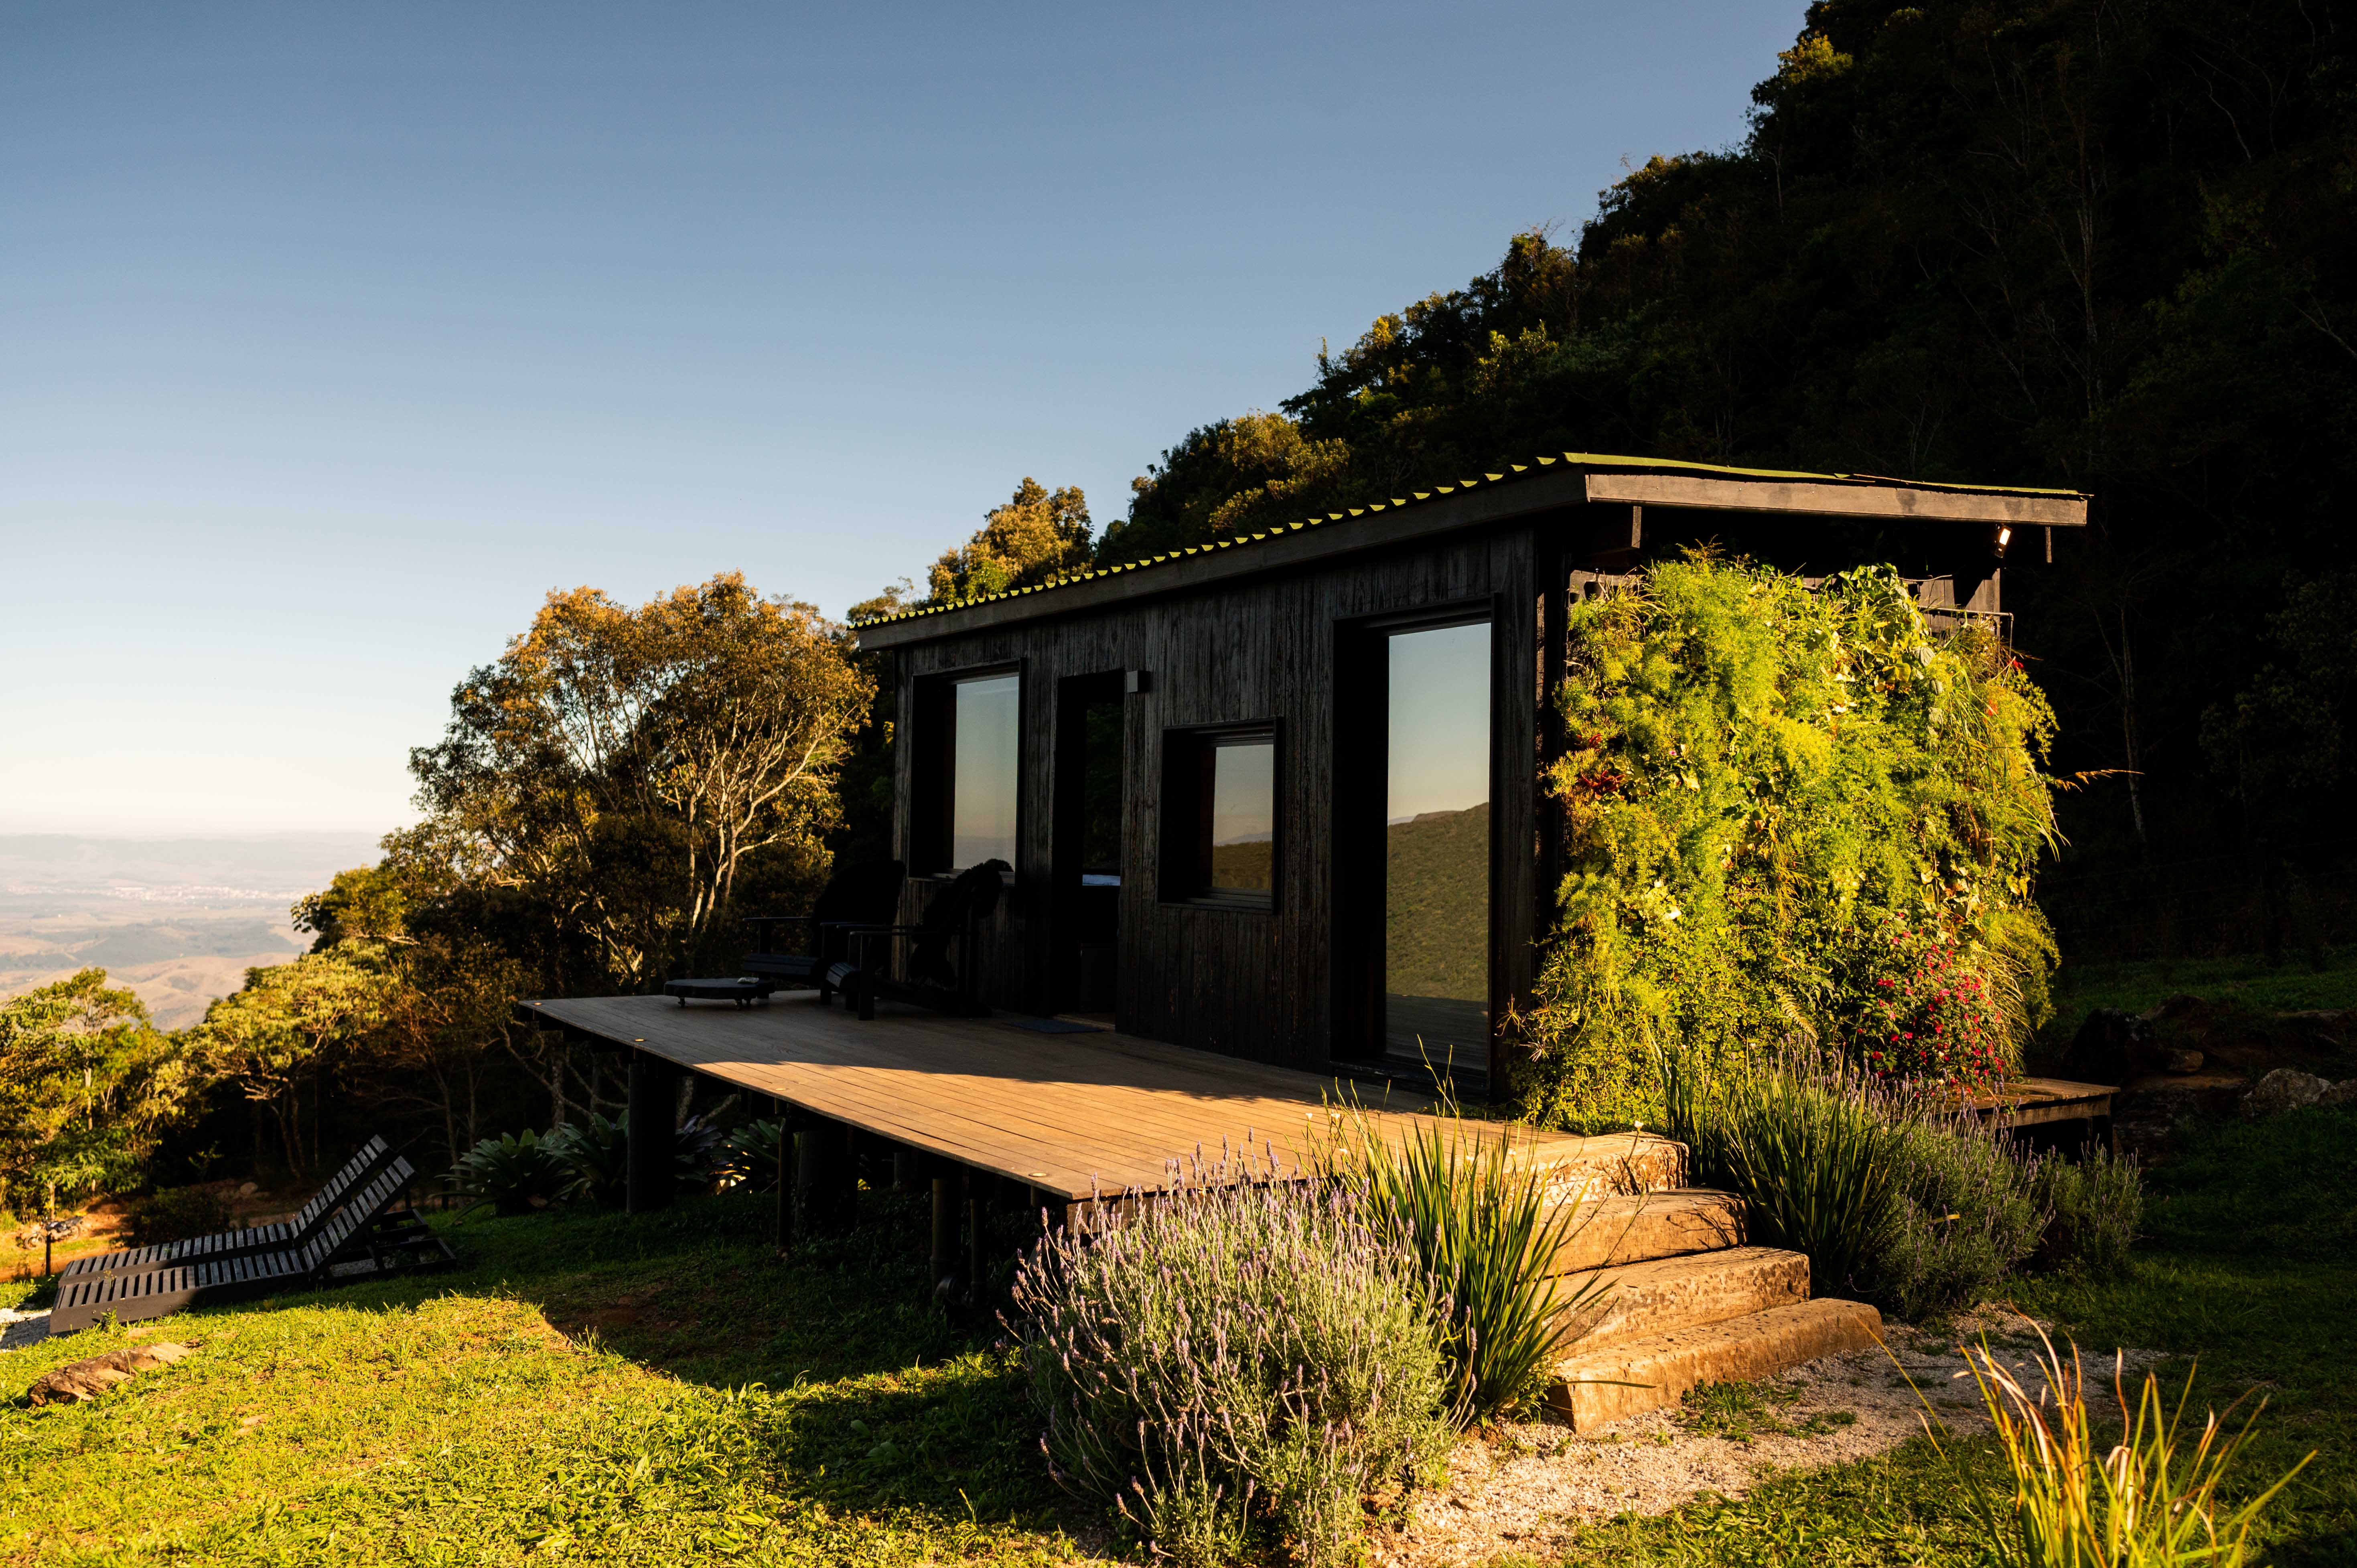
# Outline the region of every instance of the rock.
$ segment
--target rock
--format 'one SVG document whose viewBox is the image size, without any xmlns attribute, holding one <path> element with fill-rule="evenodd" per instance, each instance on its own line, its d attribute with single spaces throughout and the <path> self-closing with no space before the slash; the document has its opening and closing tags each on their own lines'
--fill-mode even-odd
<svg viewBox="0 0 2357 1568">
<path fill-rule="evenodd" d="M 2164 1058 L 2147 1018 L 2113 1009 L 2093 1009 L 2083 1023 L 2066 1054 L 2061 1076 L 2083 1081 L 2121 1086 L 2140 1074 L 2160 1070 Z"/>
<path fill-rule="evenodd" d="M 2200 1072 L 2205 1060 L 2203 1052 L 2190 1049 L 2169 1048 L 2166 1051 L 2165 1072 L 2176 1075 L 2189 1075 Z"/>
<path fill-rule="evenodd" d="M 34 1382 L 27 1393 L 32 1405 L 84 1402 L 144 1370 L 177 1362 L 193 1353 L 194 1345 L 171 1342 L 120 1349 L 55 1369 Z"/>
<path fill-rule="evenodd" d="M 2313 1104 L 2333 1087 L 2327 1079 L 2292 1069 L 2279 1068 L 2268 1072 L 2241 1102 L 2245 1120 L 2260 1120 Z"/>
<path fill-rule="evenodd" d="M 2335 1106 L 2357 1102 L 2357 1079 L 2350 1079 L 2334 1085 L 2319 1096 L 2316 1103 L 2324 1106 Z"/>
</svg>

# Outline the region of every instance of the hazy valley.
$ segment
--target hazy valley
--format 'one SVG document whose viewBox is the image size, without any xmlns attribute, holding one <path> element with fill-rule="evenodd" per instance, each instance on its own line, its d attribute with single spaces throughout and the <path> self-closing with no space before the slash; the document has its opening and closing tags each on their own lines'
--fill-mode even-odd
<svg viewBox="0 0 2357 1568">
<path fill-rule="evenodd" d="M 287 909 L 300 896 L 324 886 L 335 871 L 375 860 L 374 841 L 364 834 L 307 833 L 242 839 L 122 839 L 56 834 L 0 835 L 0 1000 L 92 965 L 139 993 L 160 1027 L 173 1028 L 197 1022 L 211 999 L 238 988 L 248 967 L 282 961 L 308 944 L 292 928 Z"/>
</svg>

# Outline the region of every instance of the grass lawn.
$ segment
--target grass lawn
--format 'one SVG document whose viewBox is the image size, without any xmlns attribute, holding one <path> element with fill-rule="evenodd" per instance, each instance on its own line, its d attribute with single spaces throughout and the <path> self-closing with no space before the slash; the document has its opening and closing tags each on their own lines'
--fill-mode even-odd
<svg viewBox="0 0 2357 1568">
<path fill-rule="evenodd" d="M 202 1341 L 199 1354 L 80 1406 L 26 1407 L 24 1391 L 48 1369 L 125 1343 L 122 1332 L 76 1335 L 1 1356 L 0 1558 L 10 1564 L 674 1562 L 784 1563 L 1052 1562 L 1074 1555 L 1016 1380 L 981 1332 L 961 1335 L 920 1305 L 924 1215 L 914 1202 L 874 1197 L 861 1234 L 780 1265 L 765 1241 L 773 1199 L 729 1197 L 692 1200 L 658 1218 L 557 1213 L 471 1222 L 455 1230 L 462 1268 L 405 1285 L 291 1297 L 135 1326 L 144 1338 Z"/>
<path fill-rule="evenodd" d="M 2213 1004 L 2232 1004 L 2256 1013 L 2357 1008 L 2357 946 L 2329 950 L 2324 971 L 2312 970 L 2298 954 L 2287 954 L 2284 963 L 2270 969 L 2257 954 L 2215 958 L 2085 963 L 2066 961 L 2056 976 L 2055 1015 L 2040 1035 L 2051 1047 L 2069 1042 L 2088 1013 L 2098 1006 L 2140 1013 L 2176 993 L 2190 993 Z"/>
<path fill-rule="evenodd" d="M 124 1341 L 95 1332 L 1 1356 L 0 1562 L 14 1564 L 193 1563 L 1044 1563 L 1073 1558 L 1076 1519 L 1046 1477 L 1017 1378 L 981 1330 L 960 1334 L 918 1303 L 925 1215 L 916 1201 L 872 1195 L 861 1233 L 780 1265 L 768 1248 L 769 1199 L 727 1197 L 690 1201 L 658 1218 L 555 1213 L 459 1227 L 460 1271 L 405 1285 L 289 1298 L 143 1325 L 143 1337 L 202 1341 L 199 1354 L 79 1407 L 27 1408 L 23 1391 L 41 1371 Z M 2094 1348 L 2126 1345 L 2200 1356 L 2197 1400 L 2222 1404 L 2255 1387 L 2271 1399 L 2242 1483 L 2261 1484 L 2312 1447 L 2322 1451 L 2275 1514 L 2267 1560 L 2285 1568 L 2357 1563 L 2357 1110 L 2336 1109 L 2202 1132 L 2154 1176 L 2147 1241 L 2122 1281 L 2032 1280 L 2017 1299 Z M 1877 1460 L 1769 1480 L 1740 1503 L 1704 1499 L 1668 1515 L 1591 1526 L 1570 1552 L 1571 1563 L 1962 1564 L 1978 1561 L 1957 1504 L 1955 1470 L 1920 1440 Z M 1955 1457 L 1975 1477 L 1995 1474 L 1988 1444 L 1964 1444 Z"/>
</svg>

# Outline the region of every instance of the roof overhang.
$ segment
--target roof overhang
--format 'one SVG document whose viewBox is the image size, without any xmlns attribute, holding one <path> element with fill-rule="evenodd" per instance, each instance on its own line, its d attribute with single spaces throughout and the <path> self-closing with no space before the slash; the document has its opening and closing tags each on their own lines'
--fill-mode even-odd
<svg viewBox="0 0 2357 1568">
<path fill-rule="evenodd" d="M 1401 498 L 968 603 L 911 612 L 858 625 L 855 629 L 862 650 L 880 650 L 1191 589 L 1472 527 L 1592 503 L 1928 523 L 2083 527 L 2089 498 L 2078 492 L 1911 482 L 1877 477 L 1751 470 L 1587 454 L 1566 454 Z"/>
</svg>

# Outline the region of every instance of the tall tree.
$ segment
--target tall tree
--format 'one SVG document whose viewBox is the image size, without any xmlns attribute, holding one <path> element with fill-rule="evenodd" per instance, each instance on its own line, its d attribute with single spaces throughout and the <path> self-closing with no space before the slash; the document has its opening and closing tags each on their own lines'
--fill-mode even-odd
<svg viewBox="0 0 2357 1568">
<path fill-rule="evenodd" d="M 1032 585 L 1088 564 L 1092 555 L 1092 530 L 1084 493 L 1075 486 L 1049 491 L 1027 475 L 1008 502 L 985 513 L 985 523 L 963 546 L 944 553 L 930 571 L 930 596 L 933 602 L 949 602 Z"/>
<path fill-rule="evenodd" d="M 823 873 L 823 836 L 837 814 L 833 775 L 872 699 L 872 680 L 854 660 L 839 628 L 805 603 L 759 596 L 738 574 L 726 574 L 629 609 L 592 588 L 552 593 L 529 630 L 457 688 L 444 740 L 411 753 L 422 808 L 475 880 L 525 895 L 593 955 L 600 983 L 638 991 L 729 939 L 724 929 L 737 881 L 754 856 L 785 857 L 809 880 Z"/>
<path fill-rule="evenodd" d="M 30 1179 L 82 1189 L 129 1172 L 152 1146 L 157 1133 L 186 1109 L 196 1082 L 184 1051 L 151 1027 L 144 1006 L 133 991 L 108 985 L 104 970 L 89 969 L 0 1004 L 0 1209 Z"/>
</svg>

